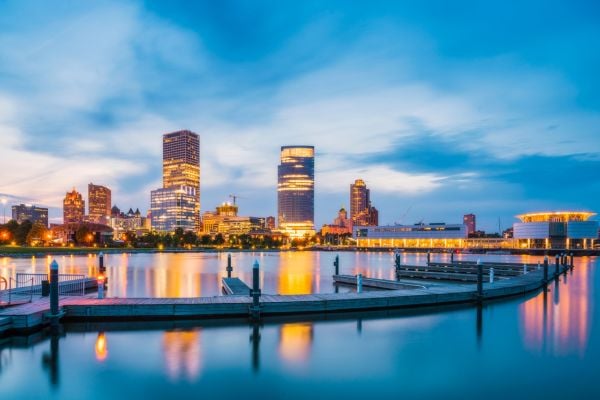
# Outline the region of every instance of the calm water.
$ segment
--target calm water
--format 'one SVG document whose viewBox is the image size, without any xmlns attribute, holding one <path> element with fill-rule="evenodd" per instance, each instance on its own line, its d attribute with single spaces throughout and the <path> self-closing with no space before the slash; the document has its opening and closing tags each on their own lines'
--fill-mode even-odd
<svg viewBox="0 0 600 400">
<path fill-rule="evenodd" d="M 58 335 L 42 334 L 0 342 L 0 399 L 62 399 L 279 398 L 600 398 L 600 342 L 598 338 L 599 294 L 594 289 L 599 283 L 596 258 L 577 259 L 575 271 L 550 286 L 547 293 L 540 292 L 527 298 L 490 303 L 479 310 L 475 307 L 454 307 L 441 310 L 302 317 L 291 320 L 266 320 L 259 327 L 240 321 L 173 322 L 153 324 L 68 324 Z M 111 256 L 112 289 L 119 295 L 210 295 L 219 293 L 218 281 L 226 259 L 195 255 L 136 255 L 132 256 Z M 269 292 L 331 292 L 331 253 L 264 254 L 235 254 L 236 265 L 249 264 L 256 257 L 264 267 L 264 283 Z M 375 276 L 390 276 L 391 256 L 387 254 L 341 254 L 343 272 L 362 271 Z M 1 267 L 15 270 L 45 268 L 45 261 L 9 260 Z M 83 271 L 94 266 L 94 259 L 68 258 L 65 267 Z M 521 258 L 506 256 L 505 261 Z M 115 282 L 121 276 L 126 282 Z"/>
</svg>

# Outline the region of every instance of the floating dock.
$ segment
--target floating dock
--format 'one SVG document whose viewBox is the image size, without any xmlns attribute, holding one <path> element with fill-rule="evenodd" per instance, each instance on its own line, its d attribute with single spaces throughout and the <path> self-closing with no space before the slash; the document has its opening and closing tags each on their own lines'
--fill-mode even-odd
<svg viewBox="0 0 600 400">
<path fill-rule="evenodd" d="M 240 295 L 249 296 L 251 291 L 250 287 L 245 284 L 241 279 L 237 278 L 222 278 L 222 285 L 223 293 L 227 295 Z"/>
<path fill-rule="evenodd" d="M 477 284 L 425 284 L 419 287 L 405 283 L 367 278 L 363 280 L 387 290 L 368 291 L 360 293 L 342 293 L 295 295 L 261 295 L 259 302 L 260 315 L 282 315 L 378 310 L 479 302 L 509 296 L 521 295 L 542 288 L 548 282 L 544 278 L 544 271 L 536 269 L 528 273 L 490 283 L 483 280 L 481 293 L 477 289 Z M 198 318 L 247 317 L 251 315 L 253 298 L 248 295 L 231 295 L 194 298 L 111 298 L 101 299 L 77 296 L 60 296 L 60 305 L 63 319 L 79 321 L 136 320 L 168 320 Z M 50 323 L 49 310 L 49 298 L 38 298 L 31 303 L 0 309 L 0 323 L 5 334 L 41 328 Z M 567 271 L 571 267 L 560 264 L 558 272 L 552 264 L 548 269 L 548 280 L 557 278 L 559 274 Z M 346 280 L 350 283 L 351 278 L 338 275 L 336 281 Z M 231 293 L 237 293 L 237 289 L 227 284 Z M 473 274 L 460 274 L 467 276 L 477 279 Z M 249 288 L 239 280 L 245 286 L 244 290 L 248 294 Z"/>
</svg>

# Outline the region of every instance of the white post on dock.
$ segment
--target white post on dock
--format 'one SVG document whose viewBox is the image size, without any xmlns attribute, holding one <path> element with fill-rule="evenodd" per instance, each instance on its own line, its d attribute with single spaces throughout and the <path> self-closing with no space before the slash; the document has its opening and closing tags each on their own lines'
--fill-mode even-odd
<svg viewBox="0 0 600 400">
<path fill-rule="evenodd" d="M 494 283 L 494 268 L 492 267 L 490 267 L 489 276 L 489 281 L 490 283 Z"/>
<path fill-rule="evenodd" d="M 528 270 L 527 272 L 527 266 L 525 263 L 523 266 L 523 275 L 527 274 Z"/>
<path fill-rule="evenodd" d="M 362 293 L 362 289 L 363 279 L 362 274 L 359 273 L 357 276 L 357 292 L 358 294 Z"/>
<path fill-rule="evenodd" d="M 537 266 L 537 270 L 540 270 L 541 266 L 540 267 L 540 263 L 538 260 Z"/>
</svg>

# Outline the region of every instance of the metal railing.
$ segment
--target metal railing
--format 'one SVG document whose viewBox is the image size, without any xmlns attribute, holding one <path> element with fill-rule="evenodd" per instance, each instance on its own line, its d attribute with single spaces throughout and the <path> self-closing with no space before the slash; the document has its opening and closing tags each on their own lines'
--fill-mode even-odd
<svg viewBox="0 0 600 400">
<path fill-rule="evenodd" d="M 2 283 L 4 288 L 0 290 L 0 305 L 13 305 L 31 302 L 33 297 L 33 278 L 25 278 L 19 279 L 19 277 L 15 278 L 9 278 L 7 279 L 0 277 L 0 283 Z"/>
<path fill-rule="evenodd" d="M 85 275 L 79 274 L 59 274 L 58 277 L 59 295 L 71 295 L 75 296 L 80 295 L 85 295 L 86 278 Z M 29 273 L 16 273 L 17 286 L 21 282 L 28 279 L 32 280 L 31 288 L 32 294 L 38 295 L 42 295 L 42 281 L 49 281 L 49 275 L 45 273 L 39 273 L 35 274 Z"/>
</svg>

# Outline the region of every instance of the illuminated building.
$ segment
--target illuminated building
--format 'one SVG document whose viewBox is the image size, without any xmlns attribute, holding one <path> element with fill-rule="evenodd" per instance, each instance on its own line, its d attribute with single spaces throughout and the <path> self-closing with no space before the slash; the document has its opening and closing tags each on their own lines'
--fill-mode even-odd
<svg viewBox="0 0 600 400">
<path fill-rule="evenodd" d="M 314 146 L 281 146 L 281 162 L 278 168 L 278 225 L 281 231 L 292 237 L 302 237 L 315 234 L 314 225 Z"/>
<path fill-rule="evenodd" d="M 188 130 L 180 131 L 169 133 L 163 135 L 163 188 L 166 189 L 174 188 L 178 190 L 183 187 L 194 189 L 194 211 L 195 229 L 199 231 L 200 225 L 200 145 L 199 136 L 195 133 Z"/>
<path fill-rule="evenodd" d="M 113 229 L 115 239 L 123 239 L 123 235 L 128 232 L 134 232 L 138 237 L 150 231 L 150 221 L 145 217 L 141 213 L 137 208 L 135 212 L 130 208 L 126 214 L 121 212 L 115 205 L 112 209 L 110 220 L 110 225 Z"/>
<path fill-rule="evenodd" d="M 463 222 L 467 227 L 467 234 L 470 235 L 475 233 L 476 231 L 476 216 L 473 214 L 465 214 L 463 218 Z"/>
<path fill-rule="evenodd" d="M 365 183 L 362 179 L 357 179 L 354 183 L 350 185 L 350 204 L 351 218 L 355 226 L 374 226 L 378 225 L 378 210 L 372 206 L 370 198 L 370 189 L 368 189 Z"/>
<path fill-rule="evenodd" d="M 354 227 L 354 236 L 357 242 L 357 247 L 409 248 L 461 248 L 466 246 L 467 234 L 467 227 L 463 224 L 454 224 L 433 223 L 429 224 L 401 225 L 382 226 Z"/>
<path fill-rule="evenodd" d="M 230 203 L 225 203 L 217 207 L 215 212 L 204 212 L 202 220 L 202 233 L 207 234 L 214 235 L 219 233 L 225 236 L 233 235 L 250 234 L 254 232 L 260 232 L 264 233 L 265 229 L 265 218 L 241 216 L 238 216 L 238 206 Z"/>
<path fill-rule="evenodd" d="M 79 223 L 83 222 L 84 218 L 85 210 L 85 202 L 81 194 L 74 189 L 70 192 L 67 192 L 63 202 L 63 224 L 75 223 Z"/>
<path fill-rule="evenodd" d="M 40 222 L 42 224 L 47 227 L 48 225 L 48 208 L 37 207 L 32 205 L 21 204 L 17 206 L 12 206 L 12 219 L 18 222 L 19 224 L 27 220 L 28 220 L 32 223 Z"/>
<path fill-rule="evenodd" d="M 595 240 L 597 240 L 598 222 L 589 220 L 595 213 L 589 212 L 560 211 L 556 212 L 545 212 L 529 213 L 516 216 L 521 222 L 513 224 L 513 237 L 518 242 L 518 246 L 522 248 L 568 248 L 583 248 L 581 249 L 593 248 Z"/>
<path fill-rule="evenodd" d="M 276 226 L 276 222 L 275 217 L 271 216 L 270 216 L 266 218 L 266 228 L 270 230 L 274 230 Z"/>
<path fill-rule="evenodd" d="M 334 219 L 333 224 L 323 225 L 321 232 L 321 236 L 332 235 L 336 235 L 351 234 L 353 230 L 353 223 L 352 219 L 348 218 L 347 212 L 343 206 L 338 213 L 338 217 Z"/>
<path fill-rule="evenodd" d="M 90 183 L 88 186 L 88 209 L 89 221 L 93 223 L 105 224 L 108 225 L 111 213 L 111 190 L 106 187 Z"/>
<path fill-rule="evenodd" d="M 185 231 L 196 231 L 196 211 L 197 199 L 196 188 L 183 186 L 179 188 L 164 188 L 151 191 L 151 225 L 153 230 L 160 232 L 174 232 L 177 228 L 181 228 Z"/>
</svg>

